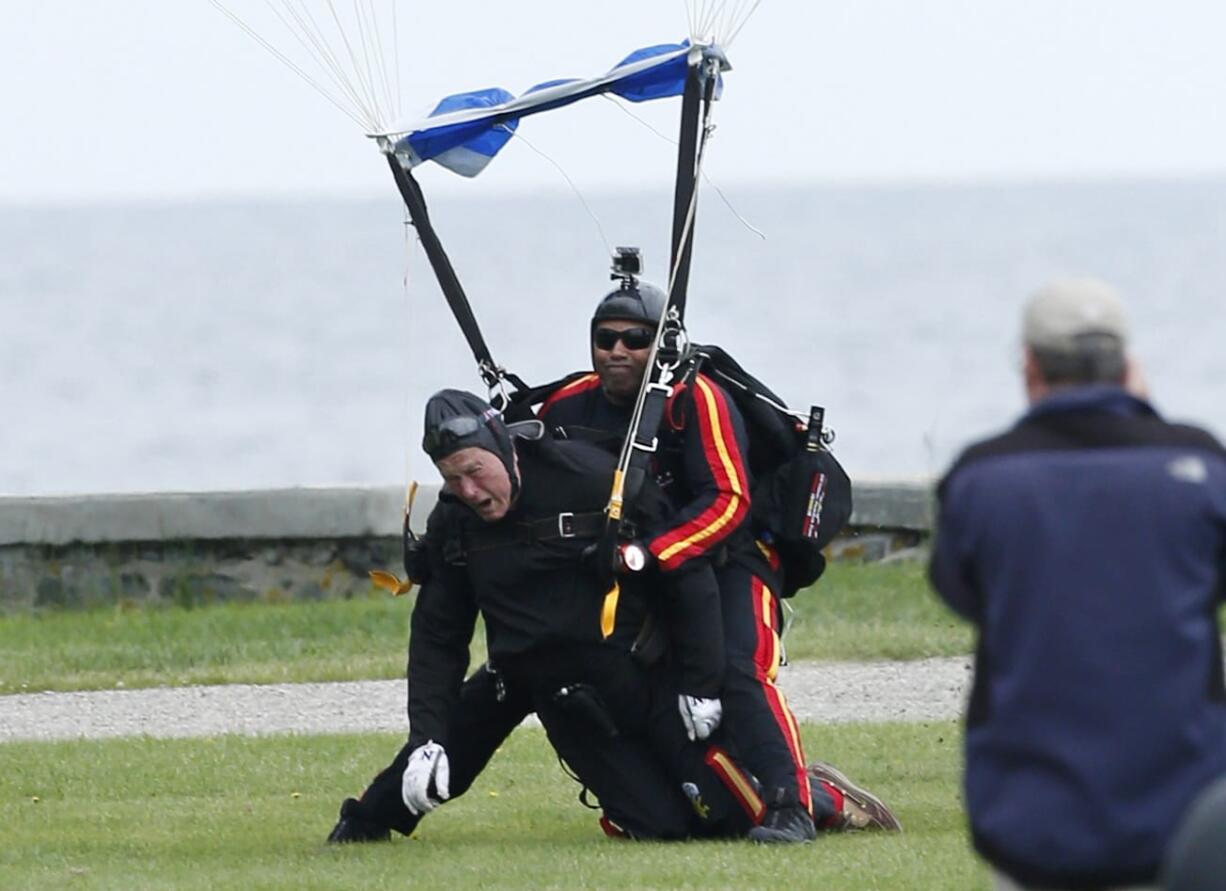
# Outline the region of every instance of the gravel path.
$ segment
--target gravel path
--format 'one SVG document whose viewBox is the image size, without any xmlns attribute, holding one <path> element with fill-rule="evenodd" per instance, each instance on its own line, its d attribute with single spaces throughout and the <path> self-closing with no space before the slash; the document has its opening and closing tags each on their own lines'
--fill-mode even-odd
<svg viewBox="0 0 1226 891">
<path fill-rule="evenodd" d="M 146 736 L 162 738 L 207 736 L 220 734 L 335 733 L 406 730 L 403 681 L 366 681 L 362 682 L 211 686 L 115 691 L 27 694 L 0 696 L 0 741 Z M 971 675 L 970 660 L 962 657 L 903 662 L 842 663 L 800 663 L 784 668 L 779 681 L 799 719 L 829 723 L 942 720 L 960 715 Z"/>
</svg>

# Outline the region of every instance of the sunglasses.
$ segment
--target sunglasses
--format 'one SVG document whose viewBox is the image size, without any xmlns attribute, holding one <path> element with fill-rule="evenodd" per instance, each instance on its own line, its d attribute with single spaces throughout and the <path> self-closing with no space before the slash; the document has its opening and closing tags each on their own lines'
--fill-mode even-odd
<svg viewBox="0 0 1226 891">
<path fill-rule="evenodd" d="M 606 328 L 598 328 L 593 334 L 593 342 L 596 348 L 605 351 L 613 350 L 619 340 L 630 350 L 640 350 L 649 348 L 655 339 L 656 333 L 653 329 L 645 327 L 636 327 L 618 331 Z"/>
<path fill-rule="evenodd" d="M 458 416 L 447 419 L 425 433 L 422 443 L 424 452 L 431 455 L 443 450 L 452 450 L 462 440 L 475 434 L 489 419 L 498 413 L 491 408 L 482 417 L 468 416 Z"/>
</svg>

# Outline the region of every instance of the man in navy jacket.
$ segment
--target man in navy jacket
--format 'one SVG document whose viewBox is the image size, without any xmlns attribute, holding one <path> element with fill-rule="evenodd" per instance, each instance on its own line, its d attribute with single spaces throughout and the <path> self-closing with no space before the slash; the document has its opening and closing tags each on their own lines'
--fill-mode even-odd
<svg viewBox="0 0 1226 891">
<path fill-rule="evenodd" d="M 1022 887 L 1099 888 L 1152 883 L 1177 822 L 1197 793 L 1226 771 L 1226 696 L 1218 620 L 1226 555 L 1226 451 L 1201 429 L 1165 422 L 1138 393 L 1125 350 L 1127 330 L 1121 303 L 1109 287 L 1092 279 L 1059 280 L 1033 296 L 1024 313 L 1025 383 L 1030 409 L 1011 431 L 968 448 L 938 486 L 939 524 L 929 575 L 943 600 L 978 628 L 975 681 L 967 713 L 965 794 L 975 848 L 995 867 L 998 890 Z"/>
</svg>

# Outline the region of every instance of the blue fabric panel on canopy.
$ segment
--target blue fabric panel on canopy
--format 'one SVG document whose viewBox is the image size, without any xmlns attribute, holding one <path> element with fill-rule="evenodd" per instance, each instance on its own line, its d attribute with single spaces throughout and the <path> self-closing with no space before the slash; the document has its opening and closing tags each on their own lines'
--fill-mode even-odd
<svg viewBox="0 0 1226 891">
<path fill-rule="evenodd" d="M 565 106 L 588 97 L 610 92 L 629 101 L 639 102 L 682 95 L 688 74 L 688 41 L 680 44 L 663 44 L 641 48 L 628 55 L 605 75 L 588 79 L 556 79 L 537 84 L 518 98 L 498 87 L 452 95 L 442 99 L 426 119 L 382 135 L 393 136 L 396 155 L 410 167 L 431 160 L 465 176 L 476 176 L 509 140 L 522 117 Z"/>
</svg>

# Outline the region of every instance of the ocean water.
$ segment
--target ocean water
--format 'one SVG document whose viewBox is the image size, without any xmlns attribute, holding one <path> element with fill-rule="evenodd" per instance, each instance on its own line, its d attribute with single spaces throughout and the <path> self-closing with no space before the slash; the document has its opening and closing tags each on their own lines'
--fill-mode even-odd
<svg viewBox="0 0 1226 891">
<path fill-rule="evenodd" d="M 382 200 L 0 208 L 0 494 L 232 489 L 339 483 L 391 483 L 434 475 L 418 448 L 422 402 L 441 386 L 481 387 L 470 356 L 389 185 Z M 1135 331 L 1134 347 L 1162 412 L 1226 434 L 1226 312 L 1226 181 L 1189 181 L 963 187 L 724 189 L 739 213 L 767 235 L 764 241 L 743 226 L 713 192 L 703 192 L 688 318 L 694 340 L 721 343 L 797 408 L 822 403 L 838 436 L 834 450 L 855 476 L 937 475 L 969 440 L 1009 424 L 1021 410 L 1019 313 L 1026 294 L 1057 274 L 1095 274 L 1116 284 L 1126 297 Z M 533 383 L 587 367 L 587 318 L 609 282 L 607 244 L 642 246 L 650 279 L 665 280 L 670 196 L 654 193 L 586 196 L 604 234 L 573 195 L 552 193 L 487 199 L 437 197 L 430 208 L 497 360 Z"/>
</svg>

